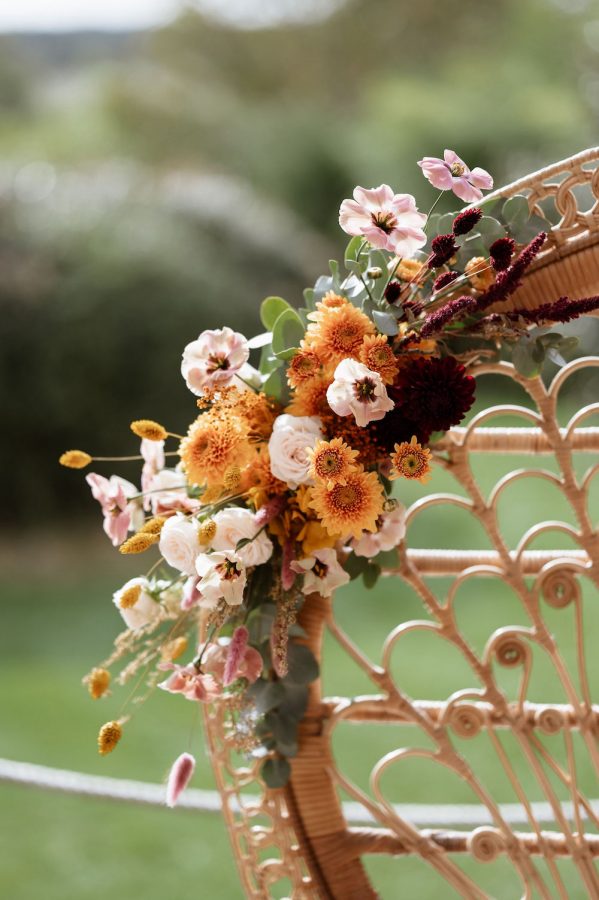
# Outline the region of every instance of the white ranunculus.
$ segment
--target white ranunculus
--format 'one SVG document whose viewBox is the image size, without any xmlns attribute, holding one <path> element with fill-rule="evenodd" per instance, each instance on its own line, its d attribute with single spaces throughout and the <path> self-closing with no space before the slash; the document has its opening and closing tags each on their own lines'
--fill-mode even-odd
<svg viewBox="0 0 599 900">
<path fill-rule="evenodd" d="M 216 525 L 216 533 L 212 543 L 212 549 L 219 551 L 234 551 L 245 566 L 255 566 L 264 563 L 272 556 L 273 546 L 271 541 L 263 530 L 256 538 L 259 529 L 255 523 L 255 516 L 250 510 L 237 507 L 230 507 L 220 511 L 212 517 Z M 245 545 L 237 551 L 236 547 L 238 542 L 243 539 L 251 539 L 251 543 Z"/>
<path fill-rule="evenodd" d="M 317 441 L 323 438 L 320 419 L 316 416 L 304 417 L 283 414 L 275 419 L 272 434 L 269 441 L 269 448 L 271 472 L 277 478 L 287 483 L 291 489 L 295 489 L 300 484 L 309 483 L 309 462 L 306 450 L 314 447 Z"/>
<path fill-rule="evenodd" d="M 376 532 L 364 531 L 361 537 L 351 541 L 350 546 L 356 555 L 369 558 L 376 556 L 379 552 L 393 550 L 405 536 L 406 528 L 406 508 L 398 501 L 396 508 L 387 513 L 383 513 Z"/>
<path fill-rule="evenodd" d="M 130 580 L 113 594 L 113 601 L 129 629 L 136 630 L 150 623 L 160 613 L 160 606 L 148 592 L 149 584 L 146 578 L 137 577 Z M 121 608 L 121 598 L 126 591 L 138 586 L 142 589 L 135 604 L 127 608 Z"/>
<path fill-rule="evenodd" d="M 196 588 L 201 595 L 199 601 L 200 607 L 215 608 L 221 599 L 231 606 L 240 605 L 243 601 L 243 595 L 247 579 L 246 570 L 238 556 L 232 552 L 215 552 L 199 555 L 196 561 L 196 570 L 200 578 Z"/>
<path fill-rule="evenodd" d="M 162 528 L 159 545 L 160 551 L 167 563 L 180 572 L 190 575 L 195 572 L 195 561 L 200 551 L 197 523 L 180 514 L 176 514 L 168 519 Z"/>
</svg>

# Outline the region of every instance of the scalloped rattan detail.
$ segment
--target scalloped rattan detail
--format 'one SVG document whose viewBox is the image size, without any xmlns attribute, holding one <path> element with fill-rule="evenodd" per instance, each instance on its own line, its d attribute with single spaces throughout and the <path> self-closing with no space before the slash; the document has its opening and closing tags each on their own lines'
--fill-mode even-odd
<svg viewBox="0 0 599 900">
<path fill-rule="evenodd" d="M 583 750 L 599 775 L 599 706 L 593 706 L 586 667 L 581 580 L 599 587 L 599 539 L 588 509 L 589 487 L 599 464 L 592 465 L 585 477 L 578 476 L 573 454 L 599 453 L 599 429 L 585 426 L 590 415 L 599 412 L 599 402 L 579 412 L 565 429 L 557 425 L 556 408 L 560 389 L 572 374 L 599 366 L 599 358 L 589 357 L 566 366 L 547 390 L 539 379 L 523 379 L 506 363 L 479 366 L 474 374 L 503 376 L 518 383 L 528 395 L 534 412 L 511 406 L 508 411 L 525 419 L 523 428 L 488 428 L 486 422 L 506 411 L 505 407 L 488 409 L 467 428 L 453 429 L 436 448 L 437 458 L 457 479 L 462 495 L 428 495 L 413 505 L 408 512 L 408 526 L 425 510 L 435 506 L 456 506 L 478 519 L 492 549 L 454 552 L 400 548 L 400 567 L 388 573 L 410 585 L 424 603 L 429 619 L 401 623 L 386 637 L 380 661 L 372 663 L 335 622 L 330 601 L 312 594 L 300 614 L 307 642 L 320 660 L 325 627 L 371 682 L 374 691 L 369 696 L 322 698 L 320 681 L 313 684 L 288 787 L 277 791 L 262 790 L 255 768 L 244 768 L 228 747 L 220 708 L 206 709 L 205 717 L 210 753 L 245 893 L 250 898 L 281 897 L 362 900 L 376 897 L 362 863 L 363 854 L 419 855 L 463 898 L 486 898 L 484 890 L 460 867 L 454 854 L 466 853 L 487 864 L 506 855 L 520 878 L 523 897 L 569 897 L 556 857 L 570 857 L 587 897 L 598 897 L 599 821 L 578 781 L 576 760 Z M 530 308 L 565 294 L 575 297 L 599 292 L 599 149 L 591 149 L 497 191 L 498 196 L 526 193 L 530 206 L 560 214 L 544 250 L 511 303 Z M 405 759 L 426 759 L 463 779 L 489 811 L 493 825 L 467 832 L 421 830 L 399 817 L 384 789 Z M 425 630 L 457 649 L 471 671 L 469 683 L 444 701 L 412 700 L 395 680 L 391 666 L 393 653 L 405 633 Z M 331 738 L 336 728 L 345 722 L 413 723 L 434 749 L 404 748 L 390 752 L 374 765 L 367 794 L 340 770 L 333 755 Z M 520 601 L 527 625 L 503 625 L 492 632 L 482 653 L 475 653 L 459 628 L 453 608 L 457 589 L 473 577 L 499 578 Z M 546 480 L 569 504 L 576 526 L 549 520 L 530 528 L 516 547 L 507 547 L 498 523 L 497 505 L 507 487 L 532 474 Z M 484 732 L 528 818 L 528 831 L 516 832 L 503 818 L 498 803 L 456 748 L 456 739 L 464 741 Z M 558 475 L 537 467 L 515 470 L 504 477 L 484 496 L 473 474 L 472 463 L 477 453 L 552 454 Z M 538 791 L 554 810 L 554 831 L 542 831 L 499 733 L 508 729 L 535 778 Z M 554 704 L 531 703 L 527 693 L 537 654 L 541 652 L 561 685 L 562 697 Z M 572 616 L 576 648 L 574 672 L 568 667 L 547 623 L 548 614 Z M 368 809 L 378 827 L 350 830 L 343 818 L 339 790 Z M 428 577 L 446 575 L 453 580 L 442 602 L 430 588 Z M 568 549 L 536 550 L 529 545 L 546 532 L 552 534 L 552 547 L 568 542 Z M 516 680 L 516 696 L 510 700 L 500 685 L 502 670 Z M 565 763 L 557 762 L 544 738 L 563 741 Z M 557 786 L 566 792 L 573 806 L 573 820 L 564 816 Z"/>
</svg>

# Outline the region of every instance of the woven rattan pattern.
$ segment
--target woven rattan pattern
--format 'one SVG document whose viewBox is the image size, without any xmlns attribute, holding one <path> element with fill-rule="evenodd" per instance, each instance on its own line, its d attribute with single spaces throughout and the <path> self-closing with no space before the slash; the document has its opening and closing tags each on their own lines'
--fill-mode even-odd
<svg viewBox="0 0 599 900">
<path fill-rule="evenodd" d="M 387 574 L 404 580 L 419 596 L 430 618 L 400 623 L 386 638 L 380 660 L 371 662 L 335 622 L 330 601 L 313 595 L 306 600 L 301 619 L 310 646 L 319 658 L 325 626 L 373 684 L 372 696 L 352 698 L 321 698 L 320 683 L 313 684 L 289 787 L 283 790 L 259 792 L 255 771 L 242 767 L 228 750 L 222 717 L 217 706 L 205 714 L 210 751 L 246 896 L 254 898 L 283 897 L 376 898 L 360 859 L 367 853 L 416 854 L 430 864 L 461 897 L 483 898 L 488 895 L 456 864 L 454 853 L 466 852 L 483 863 L 506 853 L 520 878 L 522 896 L 569 897 L 555 858 L 567 854 L 573 861 L 589 898 L 599 896 L 599 876 L 594 861 L 599 852 L 599 821 L 578 784 L 573 738 L 576 731 L 595 770 L 599 775 L 599 707 L 593 705 L 586 669 L 581 579 L 599 586 L 599 541 L 588 506 L 589 489 L 599 464 L 592 465 L 583 478 L 577 478 L 573 454 L 599 451 L 599 430 L 587 426 L 599 403 L 580 409 L 563 429 L 558 424 L 556 407 L 560 390 L 574 373 L 599 367 L 599 357 L 576 360 L 560 372 L 548 389 L 540 379 L 523 379 L 506 363 L 478 366 L 476 376 L 497 375 L 518 382 L 530 397 L 530 406 L 496 406 L 479 413 L 466 428 L 453 430 L 436 448 L 437 462 L 449 470 L 461 488 L 461 494 L 430 494 L 408 510 L 408 523 L 433 506 L 459 507 L 480 522 L 493 550 L 456 554 L 410 550 L 402 547 L 400 568 Z M 549 197 L 562 216 L 552 233 L 550 247 L 513 300 L 515 305 L 534 305 L 564 293 L 576 296 L 599 288 L 599 266 L 594 258 L 597 232 L 598 151 L 589 151 L 501 191 L 502 196 L 527 191 L 531 205 Z M 416 756 L 434 761 L 464 780 L 491 815 L 493 825 L 469 832 L 421 831 L 398 816 L 384 789 L 389 777 L 403 761 Z M 443 702 L 412 701 L 392 676 L 392 657 L 405 634 L 425 629 L 457 649 L 473 675 L 466 685 Z M 339 770 L 332 753 L 331 738 L 338 724 L 348 722 L 414 723 L 433 749 L 402 748 L 387 754 L 373 767 L 368 795 Z M 460 585 L 483 575 L 501 580 L 519 599 L 529 621 L 526 626 L 503 625 L 491 634 L 482 653 L 476 653 L 460 631 L 453 603 Z M 508 486 L 532 475 L 549 481 L 569 503 L 576 525 L 544 520 L 528 530 L 516 547 L 507 547 L 498 524 L 498 503 Z M 528 813 L 528 831 L 516 833 L 503 818 L 498 803 L 456 747 L 457 741 L 486 732 L 513 790 Z M 553 454 L 558 475 L 536 463 L 505 475 L 486 497 L 473 476 L 472 461 L 481 452 Z M 517 773 L 496 732 L 502 727 L 510 730 L 535 776 L 540 793 L 553 808 L 556 830 L 542 832 Z M 526 700 L 533 664 L 533 649 L 546 655 L 559 679 L 567 703 L 536 705 Z M 546 610 L 574 612 L 577 664 L 572 672 L 546 623 Z M 377 827 L 350 830 L 344 820 L 337 792 L 339 788 L 369 809 Z M 530 546 L 544 532 L 575 546 L 576 550 L 536 551 Z M 441 601 L 431 590 L 425 576 L 432 574 L 453 575 L 451 587 Z M 554 759 L 539 736 L 561 734 L 565 749 L 566 765 Z M 511 669 L 519 674 L 516 696 L 510 700 L 499 685 L 498 670 Z M 595 198 L 589 210 L 578 209 L 576 185 L 590 185 Z M 487 428 L 494 418 L 507 414 L 521 418 L 524 428 Z M 574 808 L 574 823 L 565 818 L 555 784 L 564 785 Z M 547 864 L 541 870 L 535 861 L 540 855 Z"/>
</svg>

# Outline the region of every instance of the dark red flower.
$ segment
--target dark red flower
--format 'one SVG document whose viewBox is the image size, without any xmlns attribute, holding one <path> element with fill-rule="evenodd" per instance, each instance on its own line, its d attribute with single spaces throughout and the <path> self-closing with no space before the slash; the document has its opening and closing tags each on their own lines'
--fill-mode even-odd
<svg viewBox="0 0 599 900">
<path fill-rule="evenodd" d="M 392 280 L 385 289 L 384 295 L 385 299 L 389 304 L 393 304 L 397 302 L 401 294 L 402 286 L 401 282 L 397 280 Z"/>
<path fill-rule="evenodd" d="M 515 241 L 509 237 L 504 237 L 496 240 L 489 249 L 490 256 L 493 267 L 496 271 L 503 271 L 509 267 L 515 247 Z"/>
<path fill-rule="evenodd" d="M 443 234 L 434 238 L 431 243 L 431 253 L 427 261 L 428 269 L 437 268 L 449 261 L 458 250 L 453 234 Z"/>
<path fill-rule="evenodd" d="M 433 284 L 433 291 L 436 292 L 447 286 L 459 276 L 459 272 L 455 271 L 449 271 L 438 276 L 435 280 Z"/>
<path fill-rule="evenodd" d="M 396 408 L 405 419 L 416 424 L 415 434 L 420 437 L 426 434 L 428 439 L 433 431 L 445 431 L 460 422 L 473 403 L 475 391 L 475 380 L 453 356 L 439 358 L 416 357 L 402 366 L 394 383 L 392 396 L 396 403 Z"/>
<path fill-rule="evenodd" d="M 457 215 L 453 222 L 452 230 L 454 235 L 457 236 L 464 235 L 470 232 L 482 217 L 483 213 L 479 208 L 473 208 L 465 210 Z"/>
</svg>

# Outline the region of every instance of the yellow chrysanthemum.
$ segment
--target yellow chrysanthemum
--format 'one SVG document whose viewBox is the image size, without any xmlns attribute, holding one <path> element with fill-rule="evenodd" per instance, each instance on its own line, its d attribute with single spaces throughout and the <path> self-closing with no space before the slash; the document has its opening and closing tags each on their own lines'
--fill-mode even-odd
<svg viewBox="0 0 599 900">
<path fill-rule="evenodd" d="M 184 470 L 189 481 L 194 484 L 205 485 L 222 484 L 225 474 L 232 466 L 236 465 L 242 468 L 250 458 L 252 452 L 246 431 L 237 420 L 217 417 L 207 413 L 199 417 L 191 426 L 186 437 L 181 441 L 179 452 Z"/>
<path fill-rule="evenodd" d="M 317 442 L 314 448 L 307 451 L 310 467 L 309 472 L 311 477 L 317 481 L 324 481 L 329 490 L 336 484 L 344 484 L 347 476 L 351 472 L 356 470 L 356 459 L 359 451 L 354 450 L 338 437 L 328 441 L 322 440 Z"/>
<path fill-rule="evenodd" d="M 496 274 L 489 261 L 483 257 L 473 257 L 467 263 L 464 271 L 475 290 L 485 291 L 495 282 Z"/>
<path fill-rule="evenodd" d="M 348 474 L 345 485 L 337 484 L 330 491 L 324 483 L 317 483 L 311 490 L 312 496 L 311 505 L 316 511 L 324 526 L 330 534 L 351 535 L 358 538 L 364 530 L 375 532 L 377 520 L 383 511 L 384 499 L 383 488 L 375 472 L 356 471 Z"/>
<path fill-rule="evenodd" d="M 359 359 L 366 367 L 380 375 L 385 384 L 392 384 L 397 374 L 399 367 L 398 361 L 385 335 L 367 335 L 364 339 L 362 346 L 360 350 Z"/>
<path fill-rule="evenodd" d="M 335 364 L 348 357 L 357 358 L 365 336 L 375 333 L 375 328 L 371 320 L 363 313 L 351 304 L 345 302 L 342 306 L 324 307 L 320 304 L 316 312 L 309 314 L 310 324 L 306 333 L 306 342 L 309 348 L 323 359 Z"/>
<path fill-rule="evenodd" d="M 394 451 L 391 455 L 391 461 L 393 466 L 390 476 L 391 480 L 402 477 L 419 481 L 424 484 L 430 476 L 431 466 L 430 467 L 431 451 L 427 448 L 423 448 L 414 435 L 410 442 L 404 442 L 395 445 Z"/>
<path fill-rule="evenodd" d="M 413 259 L 402 259 L 395 271 L 395 277 L 401 281 L 412 282 L 416 280 L 427 271 L 427 267 L 420 261 Z"/>
</svg>

